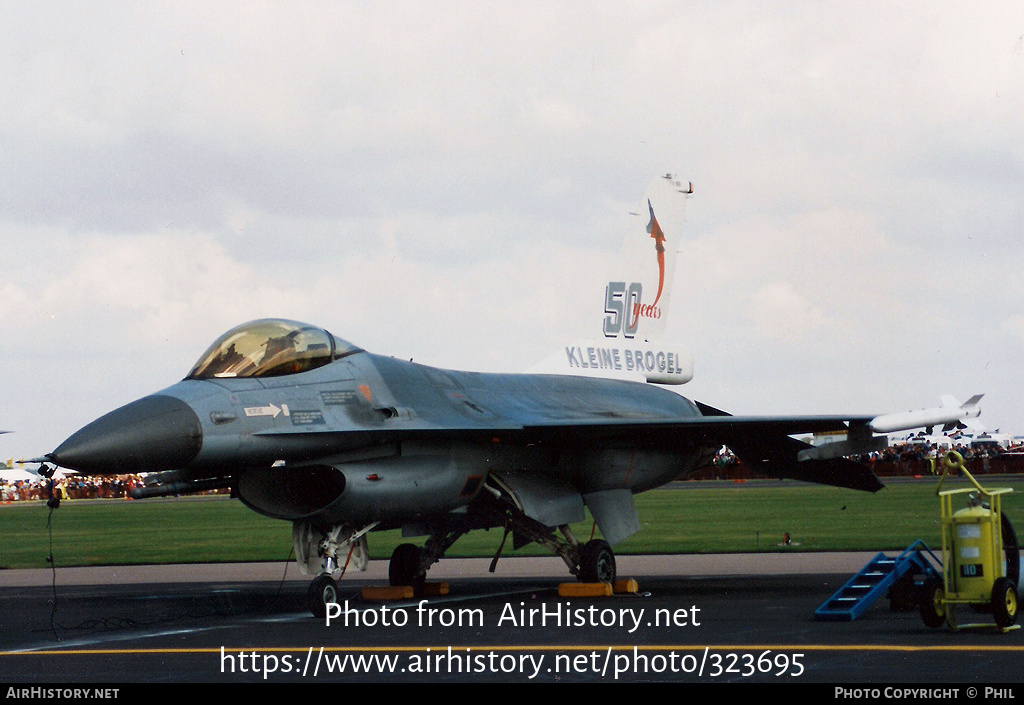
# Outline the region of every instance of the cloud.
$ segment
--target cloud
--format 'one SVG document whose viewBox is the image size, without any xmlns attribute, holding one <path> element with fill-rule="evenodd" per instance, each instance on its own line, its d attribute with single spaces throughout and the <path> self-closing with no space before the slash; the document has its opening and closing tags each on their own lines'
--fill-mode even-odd
<svg viewBox="0 0 1024 705">
<path fill-rule="evenodd" d="M 15 438 L 32 452 L 58 442 L 81 421 L 174 380 L 222 330 L 252 318 L 279 314 L 323 325 L 367 348 L 458 368 L 521 370 L 582 330 L 622 238 L 621 219 L 653 175 L 673 170 L 694 183 L 669 331 L 697 352 L 697 378 L 684 392 L 748 410 L 834 409 L 837 395 L 884 411 L 891 395 L 907 408 L 932 402 L 934 383 L 996 387 L 1009 399 L 1023 393 L 1008 361 L 1019 353 L 1021 181 L 1024 173 L 1024 54 L 1019 40 L 1024 10 L 1012 2 L 971 9 L 939 2 L 924 16 L 913 6 L 803 4 L 781 9 L 744 3 L 555 5 L 528 2 L 505 6 L 317 3 L 270 4 L 18 6 L 9 13 L 0 60 L 4 168 L 0 173 L 0 319 L 6 392 L 31 429 Z M 1024 426 L 1019 410 L 993 390 L 985 402 Z"/>
<path fill-rule="evenodd" d="M 1005 319 L 1000 326 L 1000 330 L 1004 333 L 1008 334 L 1018 339 L 1017 342 L 1024 345 L 1024 315 L 1018 314 Z"/>
<path fill-rule="evenodd" d="M 827 324 L 824 313 L 820 307 L 813 306 L 803 297 L 798 294 L 790 283 L 782 282 L 762 287 L 752 296 L 752 311 L 756 328 L 761 335 L 768 337 L 776 337 L 793 342 L 798 341 L 804 337 L 808 331 L 813 331 Z"/>
</svg>

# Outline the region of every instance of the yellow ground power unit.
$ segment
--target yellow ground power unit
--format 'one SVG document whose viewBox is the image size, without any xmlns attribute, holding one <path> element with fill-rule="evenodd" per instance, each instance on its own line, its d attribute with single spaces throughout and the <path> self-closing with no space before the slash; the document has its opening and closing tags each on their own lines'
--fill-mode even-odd
<svg viewBox="0 0 1024 705">
<path fill-rule="evenodd" d="M 1002 513 L 1002 495 L 1012 492 L 1012 488 L 985 490 L 966 469 L 959 453 L 952 451 L 945 456 L 943 463 L 945 469 L 936 491 L 940 499 L 943 578 L 930 578 L 923 586 L 920 609 L 923 620 L 929 627 L 938 627 L 945 621 L 950 628 L 991 627 L 992 623 L 974 624 L 957 624 L 957 606 L 966 605 L 978 613 L 991 612 L 996 627 L 1003 630 L 1016 629 L 1018 600 L 1016 581 L 1019 576 L 1019 554 L 1013 529 Z M 944 484 L 956 469 L 970 482 L 971 487 L 956 489 L 943 489 Z M 954 512 L 954 499 L 966 500 L 966 506 Z"/>
</svg>

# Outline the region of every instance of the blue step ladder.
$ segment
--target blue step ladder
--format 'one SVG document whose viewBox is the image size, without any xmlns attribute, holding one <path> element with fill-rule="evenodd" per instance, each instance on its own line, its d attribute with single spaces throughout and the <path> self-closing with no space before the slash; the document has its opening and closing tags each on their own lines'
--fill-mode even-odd
<svg viewBox="0 0 1024 705">
<path fill-rule="evenodd" d="M 904 576 L 922 574 L 929 578 L 941 576 L 941 562 L 922 541 L 918 540 L 897 556 L 892 557 L 880 552 L 814 612 L 817 619 L 831 621 L 853 621 L 876 600 L 882 596 Z M 940 568 L 936 568 L 928 559 L 925 552 Z"/>
</svg>

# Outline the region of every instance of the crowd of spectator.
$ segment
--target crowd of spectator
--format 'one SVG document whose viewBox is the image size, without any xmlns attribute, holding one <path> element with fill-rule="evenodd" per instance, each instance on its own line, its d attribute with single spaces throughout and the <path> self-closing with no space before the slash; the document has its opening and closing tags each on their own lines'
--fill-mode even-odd
<svg viewBox="0 0 1024 705">
<path fill-rule="evenodd" d="M 55 497 L 62 499 L 97 499 L 126 498 L 134 487 L 143 485 L 143 479 L 138 475 L 94 477 L 74 475 L 53 480 Z M 0 480 L 0 497 L 5 502 L 49 499 L 50 493 L 50 481 L 41 478 L 36 480 Z"/>
<path fill-rule="evenodd" d="M 70 475 L 53 479 L 53 492 L 59 500 L 90 499 L 129 499 L 132 489 L 145 485 L 141 475 L 95 476 Z M 50 498 L 50 480 L 40 478 L 31 480 L 20 480 L 0 479 L 0 502 L 8 503 L 17 501 L 46 500 Z M 204 494 L 211 494 L 219 491 L 211 491 Z"/>
<path fill-rule="evenodd" d="M 976 444 L 954 441 L 948 443 L 910 441 L 905 443 L 891 445 L 884 449 L 862 456 L 853 456 L 854 460 L 871 463 L 876 462 L 908 462 L 943 458 L 949 450 L 959 453 L 964 460 L 981 459 L 995 459 L 1009 453 L 1024 454 L 1024 445 L 1020 444 L 1005 448 L 997 443 L 986 443 Z"/>
</svg>

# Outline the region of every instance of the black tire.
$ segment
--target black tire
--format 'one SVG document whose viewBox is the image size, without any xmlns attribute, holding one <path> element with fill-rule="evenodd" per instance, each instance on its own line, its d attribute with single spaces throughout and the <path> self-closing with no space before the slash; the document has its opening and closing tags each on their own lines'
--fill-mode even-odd
<svg viewBox="0 0 1024 705">
<path fill-rule="evenodd" d="M 1006 578 L 1000 578 L 995 581 L 992 592 L 991 602 L 993 618 L 999 628 L 1006 628 L 1012 626 L 1017 620 L 1017 588 L 1014 582 Z"/>
<path fill-rule="evenodd" d="M 318 618 L 324 618 L 326 614 L 327 604 L 332 604 L 337 602 L 337 584 L 333 579 L 330 574 L 324 573 L 316 577 L 310 584 L 307 595 L 308 599 L 308 605 L 313 615 Z"/>
<path fill-rule="evenodd" d="M 580 551 L 579 572 L 579 581 L 587 583 L 611 583 L 615 581 L 616 573 L 615 556 L 610 546 L 605 540 L 592 540 L 583 545 Z"/>
<path fill-rule="evenodd" d="M 892 612 L 909 612 L 914 610 L 918 606 L 919 600 L 918 594 L 919 586 L 915 585 L 913 574 L 908 573 L 899 579 L 892 587 L 889 591 L 887 596 L 890 601 L 889 610 Z"/>
<path fill-rule="evenodd" d="M 389 565 L 389 583 L 393 586 L 412 586 L 417 592 L 422 589 L 425 579 L 425 574 L 420 568 L 422 549 L 414 544 L 407 543 L 397 546 L 391 557 Z"/>
<path fill-rule="evenodd" d="M 939 578 L 930 578 L 923 584 L 920 600 L 920 614 L 926 626 L 933 628 L 941 626 L 946 619 L 947 611 L 947 606 L 942 602 L 946 596 L 943 581 Z"/>
<path fill-rule="evenodd" d="M 1001 515 L 1001 527 L 1003 544 L 1006 560 L 1006 566 L 1005 577 L 1016 585 L 1020 583 L 1020 551 L 1016 534 L 1014 528 L 1004 512 Z"/>
</svg>

